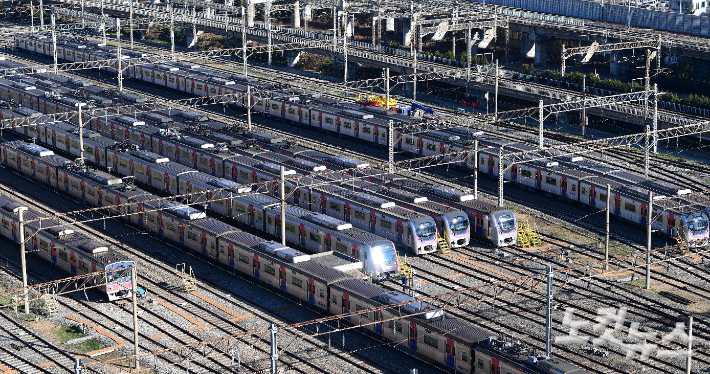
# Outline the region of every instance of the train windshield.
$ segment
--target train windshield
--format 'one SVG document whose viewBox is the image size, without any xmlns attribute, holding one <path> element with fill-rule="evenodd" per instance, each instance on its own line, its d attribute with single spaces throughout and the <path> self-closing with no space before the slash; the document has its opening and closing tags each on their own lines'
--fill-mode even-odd
<svg viewBox="0 0 710 374">
<path fill-rule="evenodd" d="M 390 245 L 391 246 L 384 246 L 374 247 L 372 251 L 376 265 L 378 266 L 381 272 L 385 272 L 393 270 L 397 268 L 397 259 L 394 247 Z"/>
<path fill-rule="evenodd" d="M 516 225 L 514 215 L 510 212 L 502 212 L 494 214 L 494 215 L 498 224 L 498 229 L 504 233 L 508 233 L 514 230 Z"/>
<path fill-rule="evenodd" d="M 456 216 L 451 220 L 450 225 L 450 227 L 453 232 L 458 235 L 463 234 L 468 230 L 469 226 L 469 222 L 468 218 L 464 215 L 458 215 L 460 216 Z"/>
<path fill-rule="evenodd" d="M 434 222 L 423 222 L 418 224 L 415 228 L 415 232 L 418 237 L 423 240 L 429 240 L 434 236 L 436 232 L 436 228 Z"/>
<path fill-rule="evenodd" d="M 111 271 L 107 271 L 107 283 L 120 283 L 129 282 L 131 279 L 131 269 L 120 269 L 122 270 Z"/>
<path fill-rule="evenodd" d="M 688 224 L 688 228 L 693 234 L 697 235 L 701 235 L 707 230 L 708 226 L 708 219 L 703 213 L 699 212 L 688 214 L 687 218 Z"/>
</svg>

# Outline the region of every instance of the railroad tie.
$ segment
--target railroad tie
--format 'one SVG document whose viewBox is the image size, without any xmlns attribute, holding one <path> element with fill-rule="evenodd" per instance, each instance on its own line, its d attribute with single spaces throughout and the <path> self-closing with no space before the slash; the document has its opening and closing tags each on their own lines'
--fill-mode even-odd
<svg viewBox="0 0 710 374">
<path fill-rule="evenodd" d="M 241 315 L 226 307 L 222 304 L 214 300 L 195 291 L 194 290 L 191 294 L 212 305 L 216 307 L 226 313 L 234 317 L 228 321 L 235 322 L 247 319 L 253 316 L 253 314 Z"/>
</svg>

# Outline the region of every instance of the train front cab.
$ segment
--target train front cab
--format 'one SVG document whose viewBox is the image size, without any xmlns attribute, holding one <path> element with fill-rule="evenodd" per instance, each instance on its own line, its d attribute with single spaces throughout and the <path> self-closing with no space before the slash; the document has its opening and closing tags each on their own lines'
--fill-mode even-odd
<svg viewBox="0 0 710 374">
<path fill-rule="evenodd" d="M 105 267 L 107 277 L 106 280 L 106 292 L 110 301 L 118 300 L 130 297 L 132 296 L 132 285 L 131 278 L 133 269 L 128 268 L 134 264 L 132 261 L 122 261 L 108 264 Z"/>
</svg>

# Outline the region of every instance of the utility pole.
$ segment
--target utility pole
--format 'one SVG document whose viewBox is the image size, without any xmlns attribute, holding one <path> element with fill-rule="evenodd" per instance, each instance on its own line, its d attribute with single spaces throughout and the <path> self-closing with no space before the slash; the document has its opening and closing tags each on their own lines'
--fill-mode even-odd
<svg viewBox="0 0 710 374">
<path fill-rule="evenodd" d="M 130 0 L 129 16 L 129 20 L 130 40 L 130 48 L 133 49 L 134 47 L 134 39 L 133 32 L 134 28 L 133 19 L 133 0 Z"/>
<path fill-rule="evenodd" d="M 267 37 L 267 45 L 268 65 L 271 66 L 272 62 L 272 33 L 271 14 L 272 4 L 271 0 L 267 0 L 264 6 Z"/>
<path fill-rule="evenodd" d="M 82 107 L 86 104 L 84 103 L 78 103 L 78 111 L 79 133 L 79 139 L 80 157 L 80 161 L 83 166 L 84 163 L 84 157 L 83 136 L 83 120 Z"/>
<path fill-rule="evenodd" d="M 57 51 L 56 28 L 56 16 L 54 12 L 54 8 L 52 8 L 51 17 L 52 37 L 53 59 L 53 63 L 54 73 L 58 75 L 58 60 Z"/>
<path fill-rule="evenodd" d="M 14 209 L 14 211 L 18 214 L 18 237 L 20 246 L 22 271 L 23 287 L 24 308 L 25 314 L 29 313 L 28 291 L 27 288 L 27 276 L 26 253 L 24 233 L 24 212 L 29 208 L 21 206 Z"/>
<path fill-rule="evenodd" d="M 393 120 L 389 120 L 388 137 L 388 173 L 394 173 L 394 143 Z"/>
<path fill-rule="evenodd" d="M 81 0 L 80 4 L 81 8 L 81 16 L 82 26 L 82 30 L 85 29 L 85 22 L 84 5 L 84 0 Z"/>
<path fill-rule="evenodd" d="M 344 82 L 347 82 L 348 78 L 348 63 L 347 40 L 347 11 L 342 11 L 343 15 L 341 19 L 342 20 L 343 34 L 343 58 L 344 78 Z"/>
<path fill-rule="evenodd" d="M 539 102 L 539 147 L 540 149 L 544 148 L 544 114 L 543 101 L 542 98 Z"/>
<path fill-rule="evenodd" d="M 246 24 L 246 16 L 245 14 L 246 12 L 244 7 L 241 8 L 242 18 L 242 29 L 241 27 L 242 35 L 242 46 L 243 68 L 243 74 L 246 78 L 247 76 L 247 53 Z"/>
<path fill-rule="evenodd" d="M 138 357 L 139 349 L 138 341 L 139 331 L 138 327 L 137 298 L 137 265 L 134 264 L 131 270 L 132 286 L 132 292 L 133 314 L 134 336 L 134 355 L 136 356 L 135 361 L 135 369 L 139 371 L 140 365 Z"/>
<path fill-rule="evenodd" d="M 609 256 L 609 248 L 610 226 L 610 206 L 611 194 L 610 196 L 611 191 L 610 184 L 607 184 L 606 219 L 606 224 L 605 247 L 605 261 L 604 270 L 608 272 L 609 266 L 608 267 Z"/>
<path fill-rule="evenodd" d="M 172 61 L 176 61 L 175 50 L 175 44 L 174 23 L 174 14 L 172 4 L 171 4 L 169 9 L 170 15 L 170 30 L 171 52 L 171 57 Z"/>
<path fill-rule="evenodd" d="M 31 20 L 31 29 L 34 33 L 34 13 L 33 2 L 34 1 L 30 0 L 30 4 Z M 82 14 L 82 21 L 83 19 L 83 12 Z M 83 5 L 83 2 L 82 3 Z"/>
<path fill-rule="evenodd" d="M 504 182 L 503 153 L 503 149 L 502 145 L 499 149 L 498 172 L 499 172 L 498 179 L 498 206 L 503 207 L 504 202 L 503 195 Z"/>
<path fill-rule="evenodd" d="M 466 53 L 467 57 L 466 72 L 466 78 L 467 82 L 466 87 L 466 95 L 470 95 L 470 89 L 471 67 L 471 34 L 472 30 L 470 26 L 469 28 L 467 28 L 465 37 L 466 39 Z"/>
<path fill-rule="evenodd" d="M 106 18 L 104 12 L 104 1 L 101 1 L 101 16 L 103 21 L 102 24 L 102 29 L 103 41 L 104 45 L 107 45 L 106 28 Z"/>
<path fill-rule="evenodd" d="M 122 64 L 121 43 L 120 19 L 116 18 L 116 27 L 117 49 L 117 65 L 118 89 L 120 93 L 123 89 L 123 69 Z"/>
<path fill-rule="evenodd" d="M 474 172 L 473 170 L 474 178 L 474 199 L 478 199 L 478 177 L 479 163 L 478 159 L 479 155 L 479 148 L 478 139 L 474 140 L 474 159 L 473 157 L 474 165 Z"/>
<path fill-rule="evenodd" d="M 546 325 L 546 356 L 551 358 L 552 322 L 552 318 L 553 296 L 553 269 L 551 265 L 547 265 L 547 302 Z"/>
<path fill-rule="evenodd" d="M 658 113 L 658 89 L 657 84 L 654 84 L 654 106 L 652 124 L 652 143 L 653 153 L 655 154 L 657 153 L 658 133 L 657 135 Z"/>
<path fill-rule="evenodd" d="M 499 66 L 498 59 L 496 59 L 495 74 L 495 104 L 494 102 L 495 108 L 494 121 L 497 121 L 498 107 L 498 99 L 499 79 Z"/>
<path fill-rule="evenodd" d="M 43 4 L 43 0 L 39 0 L 39 11 L 40 25 L 43 30 L 44 28 L 44 22 L 43 11 L 44 9 Z"/>
<path fill-rule="evenodd" d="M 688 341 L 687 345 L 688 353 L 686 360 L 686 374 L 691 374 L 692 362 L 692 355 L 693 321 L 693 315 L 689 316 L 688 327 Z"/>
<path fill-rule="evenodd" d="M 252 130 L 251 109 L 251 93 L 250 86 L 247 86 L 247 98 L 246 103 L 247 109 L 247 113 L 248 131 L 251 132 Z"/>
<path fill-rule="evenodd" d="M 281 244 L 286 247 L 286 208 L 285 185 L 285 169 L 283 165 L 280 168 L 280 189 L 279 189 L 281 204 L 281 222 L 280 226 L 281 238 Z"/>
<path fill-rule="evenodd" d="M 278 356 L 277 341 L 277 335 L 276 337 L 277 329 L 276 324 L 271 324 L 271 374 L 277 374 L 278 370 L 277 369 Z"/>
<path fill-rule="evenodd" d="M 389 68 L 388 66 L 385 70 L 385 81 L 386 101 L 386 109 L 390 111 L 390 73 Z"/>
<path fill-rule="evenodd" d="M 650 144 L 650 127 L 646 124 L 646 129 L 644 151 L 644 176 L 648 178 L 649 174 L 650 162 L 650 158 L 649 153 L 651 145 Z"/>
<path fill-rule="evenodd" d="M 586 126 L 587 122 L 586 107 L 586 102 L 584 106 L 583 104 L 582 113 L 582 137 L 585 138 L 586 136 Z M 586 99 L 586 75 L 583 75 L 583 100 Z"/>
<path fill-rule="evenodd" d="M 653 212 L 653 192 L 649 190 L 648 197 L 647 222 L 647 241 L 646 264 L 646 277 L 645 288 L 650 290 L 651 274 L 651 236 L 652 232 Z"/>
</svg>

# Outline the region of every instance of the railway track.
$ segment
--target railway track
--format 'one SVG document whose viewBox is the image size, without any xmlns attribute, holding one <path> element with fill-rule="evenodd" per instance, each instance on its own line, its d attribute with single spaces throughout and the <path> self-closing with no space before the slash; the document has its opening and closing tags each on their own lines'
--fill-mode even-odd
<svg viewBox="0 0 710 374">
<path fill-rule="evenodd" d="M 148 254 L 111 236 L 108 232 L 86 225 L 81 225 L 82 229 L 129 254 L 134 259 L 143 263 L 139 267 L 141 287 L 146 287 L 159 303 L 155 304 L 176 306 L 194 316 L 204 329 L 204 335 L 197 328 L 193 331 L 186 329 L 145 303 L 140 307 L 141 319 L 141 350 L 153 350 L 185 345 L 217 337 L 243 333 L 260 328 L 268 327 L 270 323 L 283 324 L 283 318 L 288 323 L 301 322 L 281 316 L 277 317 L 263 305 L 248 309 L 250 318 L 258 319 L 261 323 L 251 323 L 245 326 L 234 323 L 235 314 L 226 312 L 232 308 L 221 309 L 205 303 L 204 299 L 217 300 L 232 292 L 202 279 L 198 284 L 202 298 L 184 294 L 175 285 L 181 282 L 171 266 L 155 259 Z M 280 330 L 280 342 L 304 341 L 299 351 L 304 357 L 289 351 L 283 351 L 280 359 L 283 365 L 300 373 L 331 372 L 339 366 L 355 368 L 360 372 L 399 372 L 358 354 L 352 355 L 347 349 L 324 350 L 325 342 L 303 336 L 315 331 Z M 252 357 L 251 363 L 244 361 L 240 364 L 251 371 L 263 370 L 270 356 L 270 342 L 268 336 L 254 334 L 244 344 L 244 357 Z M 81 300 L 81 296 L 72 295 L 67 298 L 62 298 L 61 305 L 72 312 L 81 314 L 82 318 L 98 324 L 100 320 L 115 320 L 116 318 Z M 190 366 L 185 360 L 177 355 L 172 357 L 178 370 L 223 370 L 231 370 L 233 366 L 229 352 L 224 352 L 223 356 Z M 28 205 L 46 212 L 53 212 L 60 208 L 50 203 L 40 203 L 36 200 L 25 198 L 4 186 L 0 186 L 0 191 Z M 115 323 L 124 333 L 119 336 L 128 342 L 132 340 L 132 321 Z M 220 300 L 220 305 L 247 304 L 246 300 L 228 298 L 226 303 Z M 175 251 L 182 251 L 169 243 L 163 243 Z M 326 325 L 321 328 L 335 330 L 336 326 Z M 130 310 L 130 303 L 124 303 L 128 314 Z M 153 330 L 158 334 L 150 333 L 144 330 Z M 231 276 L 229 272 L 223 271 L 224 275 Z M 342 333 L 333 332 L 338 338 Z M 338 347 L 339 343 L 335 342 L 333 346 Z M 154 320 L 158 322 L 145 323 Z"/>
</svg>

